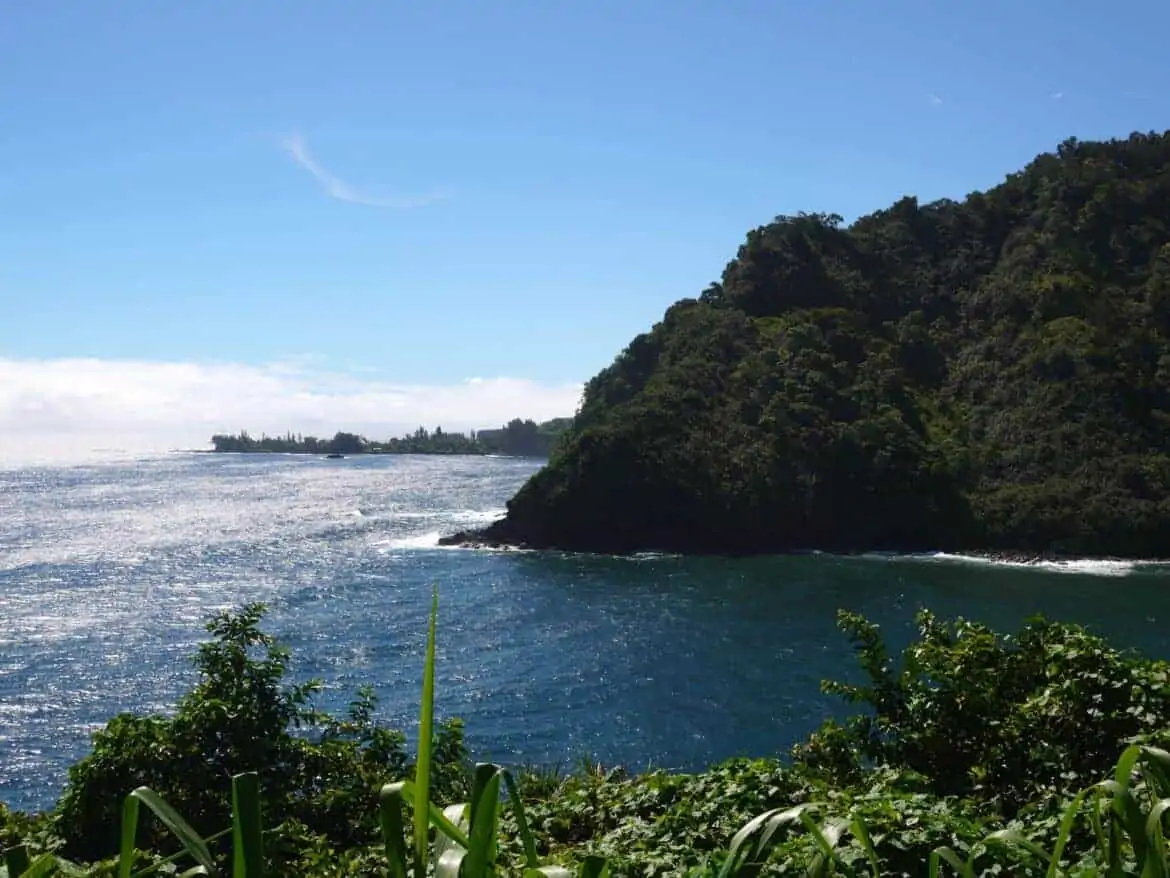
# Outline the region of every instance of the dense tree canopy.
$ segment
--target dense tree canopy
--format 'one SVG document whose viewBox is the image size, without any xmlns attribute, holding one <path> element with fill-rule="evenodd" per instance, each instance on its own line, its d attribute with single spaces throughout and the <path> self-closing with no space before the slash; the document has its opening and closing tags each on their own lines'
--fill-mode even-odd
<svg viewBox="0 0 1170 878">
<path fill-rule="evenodd" d="M 1067 141 L 985 193 L 923 205 L 911 196 L 845 227 L 838 215 L 787 215 L 751 232 L 718 281 L 697 297 L 680 301 L 588 383 L 572 429 L 544 468 L 510 501 L 508 516 L 485 534 L 489 540 L 586 550 L 767 551 L 794 549 L 953 549 L 1162 556 L 1170 543 L 1170 132 L 1105 142 Z"/>
</svg>

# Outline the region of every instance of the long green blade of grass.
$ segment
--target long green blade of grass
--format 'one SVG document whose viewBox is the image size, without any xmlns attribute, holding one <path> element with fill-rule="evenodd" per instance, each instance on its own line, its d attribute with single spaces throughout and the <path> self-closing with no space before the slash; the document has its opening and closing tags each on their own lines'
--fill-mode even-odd
<svg viewBox="0 0 1170 878">
<path fill-rule="evenodd" d="M 718 878 L 733 878 L 738 875 L 745 864 L 759 855 L 761 851 L 758 839 L 752 840 L 762 829 L 764 838 L 770 840 L 779 826 L 799 821 L 801 813 L 806 809 L 807 805 L 799 805 L 788 809 L 773 809 L 756 816 L 741 828 L 732 838 L 727 857 L 718 874 Z"/>
<path fill-rule="evenodd" d="M 819 856 L 813 860 L 814 865 L 808 870 L 810 875 L 817 874 L 824 875 L 831 874 L 837 866 L 848 873 L 848 869 L 839 859 L 836 848 L 845 827 L 845 822 L 838 819 L 829 821 L 819 826 L 805 809 L 799 815 L 801 823 L 812 836 L 820 851 Z"/>
<path fill-rule="evenodd" d="M 948 847 L 943 846 L 934 849 L 931 853 L 929 859 L 929 878 L 938 878 L 941 873 L 940 865 L 943 860 L 952 867 L 956 873 L 963 878 L 974 878 L 973 853 L 971 859 L 964 862 L 955 851 Z"/>
<path fill-rule="evenodd" d="M 406 781 L 383 785 L 379 795 L 380 822 L 389 865 L 390 878 L 406 878 L 406 853 L 402 813 L 405 802 L 403 791 Z"/>
<path fill-rule="evenodd" d="M 189 855 L 185 848 L 162 859 L 155 861 L 152 865 L 132 874 L 131 878 L 144 878 L 160 871 L 165 867 Z M 204 838 L 210 850 L 210 844 L 233 833 L 233 826 L 225 829 Z M 208 874 L 203 866 L 195 866 L 180 874 L 179 878 L 195 875 Z"/>
<path fill-rule="evenodd" d="M 857 839 L 866 855 L 874 878 L 881 878 L 881 863 L 864 818 L 859 815 L 855 815 L 850 824 L 850 830 Z"/>
<path fill-rule="evenodd" d="M 1147 860 L 1142 874 L 1148 878 L 1167 878 L 1168 869 L 1166 844 L 1162 826 L 1163 817 L 1166 811 L 1170 806 L 1170 798 L 1165 798 L 1155 802 L 1146 820 Z"/>
<path fill-rule="evenodd" d="M 1076 818 L 1080 814 L 1086 797 L 1093 793 L 1093 788 L 1087 788 L 1079 793 L 1066 808 L 1063 814 L 1056 841 L 1050 859 L 1047 872 L 1047 878 L 1058 878 L 1060 861 L 1072 833 Z"/>
<path fill-rule="evenodd" d="M 118 862 L 118 878 L 130 878 L 134 860 L 133 856 L 138 824 L 139 799 L 129 794 L 124 801 L 122 812 L 120 832 L 120 844 Z M 14 874 L 10 868 L 10 874 L 20 875 L 19 871 Z"/>
<path fill-rule="evenodd" d="M 506 788 L 509 802 L 511 806 L 524 852 L 526 868 L 530 870 L 537 868 L 539 864 L 534 837 L 529 826 L 521 797 L 516 783 L 511 773 L 505 770 L 502 775 Z"/>
<path fill-rule="evenodd" d="M 233 808 L 233 878 L 263 878 L 263 853 L 261 804 L 258 775 L 255 771 L 235 775 L 232 782 Z"/>
<path fill-rule="evenodd" d="M 1147 845 L 1145 829 L 1145 816 L 1128 780 L 1124 784 L 1113 781 L 1106 781 L 1102 786 L 1108 789 L 1111 794 L 1111 806 L 1115 816 L 1121 827 L 1128 837 L 1138 863 L 1144 863 L 1147 855 Z"/>
<path fill-rule="evenodd" d="M 471 795 L 469 801 L 469 826 L 475 827 L 477 811 L 485 789 L 495 776 L 498 791 L 499 783 L 497 775 L 502 770 L 500 766 L 490 763 L 480 763 L 475 766 Z"/>
<path fill-rule="evenodd" d="M 429 821 L 437 830 L 463 847 L 468 847 L 470 843 L 466 832 L 462 829 L 434 802 L 425 803 L 429 811 Z M 401 782 L 403 799 L 413 807 L 418 800 L 416 787 L 411 781 Z M 448 810 L 453 808 L 464 809 L 463 805 L 451 806 Z"/>
<path fill-rule="evenodd" d="M 586 857 L 582 863 L 578 872 L 578 878 L 606 878 L 609 874 L 609 869 L 608 864 L 605 858 L 595 855 L 591 855 Z"/>
<path fill-rule="evenodd" d="M 57 860 L 55 856 L 49 853 L 45 853 L 36 858 L 27 868 L 24 872 L 18 874 L 18 878 L 45 878 L 57 871 Z"/>
<path fill-rule="evenodd" d="M 1051 872 L 1054 868 L 1053 859 L 1050 853 L 1015 829 L 1003 829 L 989 834 L 984 841 L 986 845 L 1017 846 L 1028 851 L 1037 857 Z"/>
<path fill-rule="evenodd" d="M 466 862 L 467 874 L 473 876 L 488 875 L 495 860 L 500 798 L 500 788 L 501 780 L 498 768 L 491 766 L 494 770 L 478 790 L 479 798 L 471 802 L 471 823 L 469 837 L 470 843 Z M 477 780 L 480 773 L 477 769 Z"/>
<path fill-rule="evenodd" d="M 416 878 L 425 878 L 428 855 L 430 784 L 430 769 L 433 727 L 436 622 L 438 606 L 438 588 L 434 586 L 424 668 L 415 786 L 413 823 L 414 831 L 415 869 Z"/>
<path fill-rule="evenodd" d="M 405 857 L 404 826 L 401 816 L 403 803 L 408 803 L 415 809 L 417 800 L 417 789 L 411 781 L 401 781 L 385 785 L 380 792 L 381 821 L 384 841 L 391 864 L 391 875 L 398 878 L 397 863 L 401 863 L 401 876 L 406 874 Z M 424 803 L 429 813 L 429 822 L 437 828 L 442 835 L 464 848 L 470 844 L 467 834 L 462 830 L 434 803 Z"/>
<path fill-rule="evenodd" d="M 200 866 L 204 867 L 209 875 L 217 875 L 216 867 L 205 842 L 169 804 L 148 787 L 140 787 L 129 794 L 128 798 L 132 798 L 145 804 L 176 837 L 185 849 Z M 122 844 L 124 849 L 129 836 L 131 855 L 133 848 L 133 839 L 136 834 L 138 807 L 134 806 L 132 812 L 125 807 L 123 813 Z M 127 815 L 133 818 L 133 829 L 125 826 Z"/>
</svg>

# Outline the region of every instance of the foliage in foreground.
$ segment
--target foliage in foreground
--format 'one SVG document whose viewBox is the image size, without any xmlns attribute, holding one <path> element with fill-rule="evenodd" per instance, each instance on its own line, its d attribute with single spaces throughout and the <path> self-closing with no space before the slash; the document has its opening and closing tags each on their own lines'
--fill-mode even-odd
<svg viewBox="0 0 1170 878">
<path fill-rule="evenodd" d="M 554 874 L 557 863 L 595 875 L 603 861 L 612 876 L 842 874 L 906 875 L 1049 874 L 1169 875 L 1161 820 L 1170 800 L 1170 755 L 1157 746 L 1170 726 L 1168 664 L 1122 654 L 1079 627 L 1034 619 L 1012 638 L 999 637 L 978 624 L 919 615 L 919 639 L 891 658 L 875 625 L 843 612 L 839 624 L 854 642 L 863 674 L 860 683 L 826 682 L 826 689 L 866 708 L 844 723 L 827 723 L 787 759 L 732 760 L 695 775 L 654 772 L 636 776 L 595 766 L 567 775 L 549 771 L 520 772 L 515 778 L 496 765 L 468 769 L 460 738 L 433 733 L 433 652 L 428 651 L 419 744 L 421 772 L 410 768 L 401 735 L 384 730 L 327 734 L 334 726 L 313 714 L 310 691 L 284 685 L 285 655 L 257 629 L 261 609 L 249 606 L 242 614 L 217 618 L 198 661 L 205 677 L 176 713 L 205 718 L 203 750 L 187 750 L 183 761 L 145 763 L 168 788 L 165 797 L 207 844 L 213 868 L 226 871 L 241 843 L 227 840 L 242 777 L 252 777 L 263 796 L 263 860 L 271 875 L 403 875 L 420 861 L 466 876 Z M 98 852 L 81 860 L 113 856 L 125 843 L 126 781 L 147 753 L 139 742 L 110 736 L 107 728 L 89 761 L 77 766 L 57 812 L 32 818 L 0 812 L 0 845 L 24 841 L 15 855 L 56 868 L 55 854 L 89 842 Z M 136 868 L 171 869 L 174 823 L 150 821 L 130 833 L 130 841 L 157 854 L 130 854 Z M 243 718 L 273 737 L 235 753 L 228 735 Z M 236 689 L 202 685 L 228 675 L 240 681 Z M 167 766 L 195 777 L 207 788 L 186 786 Z M 107 859 L 88 874 L 113 875 L 114 861 Z M 394 744 L 379 751 L 369 743 L 379 733 Z M 293 734 L 298 716 L 309 725 L 310 736 Z M 377 728 L 368 717 L 353 725 Z M 333 774 L 308 774 L 320 765 Z"/>
<path fill-rule="evenodd" d="M 120 715 L 95 735 L 92 753 L 70 769 L 68 785 L 52 819 L 64 853 L 79 860 L 97 860 L 118 850 L 122 799 L 127 792 L 145 785 L 170 802 L 199 833 L 209 834 L 223 828 L 231 809 L 231 776 L 256 771 L 265 792 L 267 819 L 328 839 L 329 844 L 344 847 L 368 843 L 377 838 L 377 789 L 412 772 L 402 733 L 375 722 L 376 701 L 371 689 L 361 689 L 345 717 L 334 717 L 314 707 L 313 700 L 321 685 L 314 680 L 300 685 L 286 682 L 290 654 L 258 626 L 265 608 L 253 603 L 235 614 L 219 614 L 207 626 L 212 638 L 201 646 L 195 659 L 199 679 L 171 717 Z M 449 802 L 466 794 L 462 726 L 451 720 L 437 728 L 434 748 L 436 793 Z M 143 842 L 153 848 L 164 841 L 157 826 L 145 827 Z"/>
</svg>

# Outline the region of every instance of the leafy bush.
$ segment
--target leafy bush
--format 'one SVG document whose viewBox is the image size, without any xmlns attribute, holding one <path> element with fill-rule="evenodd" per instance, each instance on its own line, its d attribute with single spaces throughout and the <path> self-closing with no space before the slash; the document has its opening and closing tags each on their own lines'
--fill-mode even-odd
<svg viewBox="0 0 1170 878">
<path fill-rule="evenodd" d="M 892 658 L 877 627 L 855 614 L 841 613 L 838 625 L 853 639 L 864 682 L 824 684 L 864 710 L 844 723 L 829 723 L 792 752 L 792 759 L 734 759 L 692 776 L 657 771 L 635 776 L 589 763 L 572 773 L 528 769 L 515 778 L 497 765 L 467 766 L 460 723 L 433 724 L 433 621 L 428 644 L 419 745 L 421 771 L 408 764 L 403 736 L 375 724 L 371 693 L 362 692 L 342 720 L 317 712 L 310 703 L 315 686 L 286 686 L 287 654 L 258 629 L 262 608 L 250 607 L 238 615 L 217 617 L 197 660 L 201 679 L 172 718 L 119 716 L 97 738 L 95 752 L 75 768 L 57 813 L 29 817 L 0 811 L 0 846 L 14 847 L 13 861 L 52 866 L 61 874 L 113 875 L 112 859 L 71 873 L 58 852 L 90 862 L 118 850 L 126 790 L 158 812 L 140 778 L 150 778 L 203 839 L 216 872 L 226 872 L 237 843 L 228 844 L 233 784 L 247 776 L 251 796 L 263 795 L 263 858 L 269 874 L 322 876 L 404 876 L 420 863 L 436 875 L 597 875 L 604 867 L 615 878 L 858 874 L 932 876 L 1101 874 L 1167 877 L 1170 866 L 1161 820 L 1170 803 L 1170 754 L 1154 746 L 1170 728 L 1166 663 L 1124 655 L 1080 627 L 1033 619 L 1012 637 L 1000 637 L 976 623 L 919 615 L 919 639 Z M 157 871 L 173 868 L 164 828 L 153 822 L 128 837 L 157 853 L 123 852 L 122 862 Z"/>
<path fill-rule="evenodd" d="M 128 791 L 145 785 L 165 798 L 203 835 L 221 829 L 230 814 L 231 777 L 246 772 L 259 772 L 269 821 L 291 821 L 341 847 L 372 843 L 377 838 L 376 791 L 384 783 L 409 771 L 404 735 L 374 722 L 375 697 L 371 689 L 361 689 L 345 717 L 334 717 L 312 706 L 320 683 L 288 684 L 289 652 L 259 627 L 265 608 L 253 603 L 237 613 L 218 614 L 206 627 L 213 638 L 200 646 L 195 661 L 199 676 L 195 687 L 181 699 L 173 717 L 120 715 L 95 735 L 93 751 L 70 770 L 68 784 L 57 810 L 57 825 L 68 855 L 94 861 L 118 849 L 122 800 Z M 441 725 L 436 746 L 438 794 L 449 799 L 466 793 L 462 725 L 452 722 Z M 144 844 L 153 847 L 163 843 L 159 827 L 145 828 Z"/>
<path fill-rule="evenodd" d="M 855 780 L 861 763 L 887 764 L 922 774 L 935 794 L 971 796 L 996 803 L 1009 819 L 1026 803 L 1045 793 L 1073 793 L 1088 779 L 1106 773 L 1132 739 L 1170 729 L 1170 664 L 1125 655 L 1079 626 L 1032 618 L 1014 637 L 1000 637 L 982 625 L 962 619 L 944 623 L 925 610 L 918 615 L 919 640 L 907 647 L 896 662 L 889 656 L 877 626 L 850 612 L 839 613 L 839 625 L 851 638 L 867 680 L 859 685 L 828 681 L 822 688 L 866 709 L 842 726 L 829 722 L 795 756 L 839 781 Z"/>
</svg>

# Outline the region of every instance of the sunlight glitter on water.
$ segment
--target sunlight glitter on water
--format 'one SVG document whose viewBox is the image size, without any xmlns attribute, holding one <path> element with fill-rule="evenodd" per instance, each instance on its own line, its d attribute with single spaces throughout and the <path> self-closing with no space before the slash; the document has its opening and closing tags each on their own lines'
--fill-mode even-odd
<svg viewBox="0 0 1170 878">
<path fill-rule="evenodd" d="M 725 560 L 646 553 L 632 558 L 435 548 L 438 536 L 492 521 L 540 462 L 500 458 L 369 457 L 336 464 L 309 457 L 179 454 L 111 463 L 0 470 L 0 710 L 0 799 L 18 807 L 44 807 L 59 793 L 68 766 L 87 751 L 90 734 L 118 711 L 167 710 L 193 680 L 190 661 L 210 614 L 259 599 L 273 608 L 264 626 L 291 646 L 296 677 L 325 679 L 324 707 L 344 707 L 359 684 L 372 682 L 383 700 L 379 716 L 407 730 L 414 721 L 426 614 L 433 584 L 441 589 L 439 664 L 440 713 L 464 717 L 476 757 L 512 761 L 569 761 L 587 752 L 608 762 L 695 767 L 733 754 L 781 752 L 837 706 L 820 693 L 819 680 L 849 673 L 852 653 L 833 625 L 836 608 L 849 607 L 877 619 L 894 640 L 909 637 L 918 605 L 1009 626 L 1035 611 L 1093 623 L 1127 643 L 1164 655 L 1170 648 L 1167 578 L 1140 566 L 1125 581 L 1143 611 L 1140 619 L 1101 605 L 1104 579 L 1083 568 L 1054 572 L 942 559 L 904 564 L 827 556 Z"/>
</svg>

